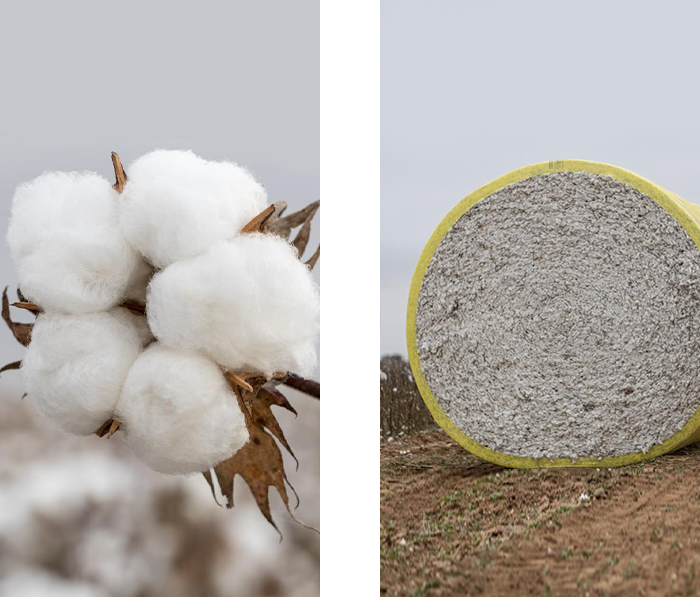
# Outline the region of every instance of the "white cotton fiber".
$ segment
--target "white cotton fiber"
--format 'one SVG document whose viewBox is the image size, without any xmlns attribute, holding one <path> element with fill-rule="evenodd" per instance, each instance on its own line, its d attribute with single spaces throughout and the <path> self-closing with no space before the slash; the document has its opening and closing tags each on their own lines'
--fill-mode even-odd
<svg viewBox="0 0 700 597">
<path fill-rule="evenodd" d="M 308 268 L 298 260 L 296 251 L 284 240 L 276 236 L 254 233 L 241 235 L 232 240 L 218 244 L 201 256 L 174 264 L 155 275 L 149 288 L 147 307 L 149 324 L 156 338 L 168 345 L 202 352 L 227 369 L 235 371 L 255 371 L 269 375 L 279 371 L 290 371 L 302 375 L 311 374 L 316 361 L 316 341 L 319 324 L 319 294 Z"/>
<path fill-rule="evenodd" d="M 120 203 L 120 219 L 123 232 L 131 243 L 156 267 L 164 267 L 174 262 L 200 254 L 219 241 L 233 237 L 247 223 L 266 207 L 266 192 L 247 170 L 233 163 L 208 161 L 200 158 L 190 151 L 174 151 L 158 150 L 138 158 L 127 170 L 129 178 L 124 190 L 124 201 Z"/>
<path fill-rule="evenodd" d="M 143 342 L 138 319 L 124 308 L 118 307 L 108 312 L 82 315 L 40 314 L 37 319 L 29 346 L 22 363 L 22 371 L 29 400 L 60 429 L 78 435 L 89 435 L 98 429 L 101 424 L 111 417 L 129 368 L 142 350 Z"/>
<path fill-rule="evenodd" d="M 28 183 L 20 185 L 15 192 L 7 238 L 13 258 L 17 266 L 20 285 L 25 296 L 38 304 L 45 310 L 74 314 L 95 312 L 109 309 L 121 301 L 140 259 L 135 250 L 128 245 L 119 228 L 117 204 L 121 198 L 106 179 L 92 173 L 73 173 L 49 172 Z"/>
<path fill-rule="evenodd" d="M 137 359 L 129 372 L 117 409 L 117 418 L 121 421 L 126 440 L 137 456 L 156 471 L 167 474 L 187 474 L 205 471 L 237 452 L 249 439 L 243 413 L 234 394 L 219 367 L 203 355 L 178 350 L 154 343 Z"/>
</svg>

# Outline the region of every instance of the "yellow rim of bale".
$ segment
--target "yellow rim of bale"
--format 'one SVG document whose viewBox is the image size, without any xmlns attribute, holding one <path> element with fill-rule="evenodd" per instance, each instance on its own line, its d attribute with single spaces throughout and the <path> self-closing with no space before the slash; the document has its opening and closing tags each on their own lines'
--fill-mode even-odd
<svg viewBox="0 0 700 597">
<path fill-rule="evenodd" d="M 651 198 L 677 221 L 700 250 L 700 207 L 687 202 L 677 195 L 630 171 L 609 164 L 580 160 L 558 160 L 534 164 L 513 171 L 483 186 L 467 196 L 448 213 L 432 234 L 419 259 L 410 288 L 407 315 L 407 342 L 410 365 L 416 382 L 422 397 L 433 417 L 443 430 L 463 447 L 482 459 L 507 467 L 520 468 L 577 467 L 617 467 L 650 459 L 671 452 L 700 439 L 700 407 L 679 431 L 662 443 L 654 446 L 647 452 L 639 452 L 601 458 L 557 459 L 521 457 L 492 450 L 478 443 L 458 428 L 441 408 L 431 390 L 423 373 L 417 349 L 416 330 L 416 317 L 419 295 L 426 272 L 435 252 L 447 233 L 461 216 L 480 200 L 509 185 L 539 175 L 556 172 L 584 172 L 609 176 L 632 187 Z"/>
</svg>

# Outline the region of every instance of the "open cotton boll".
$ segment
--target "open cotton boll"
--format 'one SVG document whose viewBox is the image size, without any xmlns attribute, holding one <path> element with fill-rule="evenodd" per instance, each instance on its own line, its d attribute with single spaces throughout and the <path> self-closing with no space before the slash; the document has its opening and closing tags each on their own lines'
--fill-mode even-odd
<svg viewBox="0 0 700 597">
<path fill-rule="evenodd" d="M 118 307 L 107 312 L 82 315 L 40 314 L 32 331 L 32 338 L 21 367 L 28 398 L 38 410 L 62 430 L 79 435 L 89 435 L 97 430 L 101 424 L 111 417 L 129 369 L 144 347 L 139 321 L 124 308 Z"/>
<path fill-rule="evenodd" d="M 319 323 L 319 300 L 318 291 L 307 266 L 299 261 L 295 249 L 279 237 L 257 233 L 242 235 L 217 245 L 201 256 L 171 265 L 154 276 L 149 287 L 147 310 L 150 327 L 157 339 L 168 345 L 202 352 L 227 369 L 242 372 L 253 371 L 271 375 L 275 372 L 290 371 L 303 375 L 311 374 L 316 361 L 316 341 Z"/>
<path fill-rule="evenodd" d="M 126 241 L 119 228 L 117 204 L 121 198 L 107 180 L 93 173 L 48 172 L 28 183 L 20 185 L 15 192 L 7 239 L 14 260 L 17 266 L 20 285 L 25 296 L 38 304 L 45 310 L 75 314 L 101 311 L 111 308 L 121 301 L 140 260 L 137 253 Z"/>
<path fill-rule="evenodd" d="M 244 415 L 234 394 L 218 366 L 204 356 L 167 347 L 155 342 L 136 360 L 128 374 L 115 414 L 122 424 L 125 440 L 133 449 L 138 458 L 156 471 L 167 474 L 188 474 L 202 472 L 231 456 L 248 442 L 248 434 Z"/>
<path fill-rule="evenodd" d="M 164 267 L 174 262 L 200 254 L 219 241 L 230 238 L 266 206 L 266 192 L 247 170 L 233 163 L 207 161 L 188 151 L 157 150 L 138 158 L 128 169 L 128 179 L 120 206 L 120 220 L 123 232 L 131 243 L 156 267 Z"/>
</svg>

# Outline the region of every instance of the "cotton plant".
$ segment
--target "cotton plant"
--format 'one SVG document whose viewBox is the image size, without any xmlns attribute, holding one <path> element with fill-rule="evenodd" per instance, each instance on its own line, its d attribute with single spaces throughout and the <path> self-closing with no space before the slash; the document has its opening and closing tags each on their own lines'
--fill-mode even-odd
<svg viewBox="0 0 700 597">
<path fill-rule="evenodd" d="M 7 239 L 19 276 L 18 301 L 11 306 L 28 310 L 37 317 L 34 323 L 13 322 L 6 288 L 3 294 L 2 317 L 18 341 L 28 348 L 25 358 L 0 370 L 21 369 L 27 395 L 39 412 L 66 433 L 110 437 L 119 430 L 138 458 L 159 473 L 188 475 L 202 472 L 216 497 L 217 483 L 230 508 L 233 504 L 233 477 L 239 473 L 248 483 L 262 513 L 275 528 L 268 500 L 268 487 L 276 487 L 292 517 L 279 442 L 294 456 L 270 407 L 275 406 L 296 412 L 278 388 L 282 383 L 319 398 L 319 384 L 307 379 L 316 364 L 319 320 L 319 291 L 310 273 L 320 256 L 320 246 L 308 260 L 302 261 L 319 201 L 284 217 L 285 203 L 268 204 L 266 190 L 248 171 L 235 163 L 206 161 L 189 151 L 156 150 L 134 161 L 127 176 L 117 153 L 111 154 L 117 182 L 112 185 L 98 174 L 50 172 L 18 187 L 14 195 Z M 290 242 L 292 229 L 300 229 Z"/>
</svg>

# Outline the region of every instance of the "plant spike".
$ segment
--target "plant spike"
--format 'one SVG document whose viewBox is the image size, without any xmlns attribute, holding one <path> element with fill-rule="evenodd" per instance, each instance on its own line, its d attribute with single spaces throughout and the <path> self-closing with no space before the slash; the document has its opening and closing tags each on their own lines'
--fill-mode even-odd
<svg viewBox="0 0 700 597">
<path fill-rule="evenodd" d="M 128 179 L 119 156 L 116 152 L 111 152 L 111 157 L 114 169 L 116 182 L 113 187 L 117 192 L 121 194 Z"/>
<path fill-rule="evenodd" d="M 101 438 L 106 436 L 109 439 L 120 427 L 120 422 L 115 419 L 108 419 L 95 431 L 95 435 Z"/>
<path fill-rule="evenodd" d="M 254 374 L 247 373 L 241 374 L 237 374 L 230 372 L 226 372 L 225 377 L 231 382 L 237 386 L 249 392 L 253 392 L 254 390 L 252 386 L 246 381 L 246 378 L 250 377 Z"/>
<path fill-rule="evenodd" d="M 244 233 L 260 232 L 262 233 L 266 232 L 266 226 L 269 219 L 275 211 L 275 205 L 273 204 L 266 208 L 252 219 L 242 228 L 241 232 Z"/>
<path fill-rule="evenodd" d="M 109 439 L 120 427 L 120 422 L 116 420 L 112 420 L 107 436 Z"/>
<path fill-rule="evenodd" d="M 34 303 L 25 301 L 21 301 L 19 302 L 15 302 L 10 305 L 17 308 L 18 308 L 27 310 L 36 314 L 44 312 L 39 306 Z"/>
<path fill-rule="evenodd" d="M 94 433 L 100 438 L 104 436 L 107 432 L 112 423 L 112 419 L 109 419 L 103 423 Z"/>
<path fill-rule="evenodd" d="M 0 374 L 6 371 L 12 370 L 16 370 L 20 369 L 22 363 L 21 359 L 20 361 L 16 361 L 11 363 L 9 363 L 1 368 L 0 369 Z"/>
</svg>

